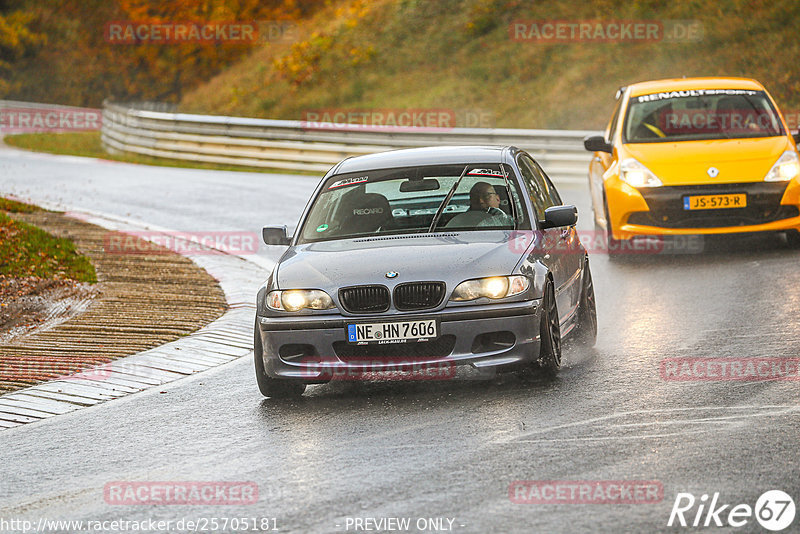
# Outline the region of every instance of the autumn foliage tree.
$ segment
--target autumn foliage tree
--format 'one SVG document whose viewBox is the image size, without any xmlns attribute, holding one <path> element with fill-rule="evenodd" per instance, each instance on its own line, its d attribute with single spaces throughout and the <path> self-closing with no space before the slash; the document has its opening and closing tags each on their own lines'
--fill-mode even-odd
<svg viewBox="0 0 800 534">
<path fill-rule="evenodd" d="M 0 0 L 0 70 L 3 74 L 0 84 L 0 97 L 98 107 L 104 98 L 177 102 L 186 90 L 210 78 L 257 46 L 269 46 L 260 42 L 219 42 L 215 43 L 181 42 L 118 43 L 108 41 L 105 31 L 108 24 L 115 21 L 158 23 L 220 23 L 262 21 L 297 21 L 325 5 L 327 0 L 173 0 L 166 2 L 159 0 Z"/>
<path fill-rule="evenodd" d="M 30 28 L 34 17 L 29 13 L 25 12 L 8 2 L 0 2 L 0 96 L 20 87 L 19 83 L 15 84 L 9 81 L 13 76 L 14 67 L 22 59 L 34 55 L 46 42 L 46 35 L 38 33 Z"/>
</svg>

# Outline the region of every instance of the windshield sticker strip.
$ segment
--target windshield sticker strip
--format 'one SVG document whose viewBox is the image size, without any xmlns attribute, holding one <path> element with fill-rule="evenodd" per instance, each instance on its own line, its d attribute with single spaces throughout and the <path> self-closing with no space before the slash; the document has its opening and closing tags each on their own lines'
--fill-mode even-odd
<svg viewBox="0 0 800 534">
<path fill-rule="evenodd" d="M 744 95 L 751 96 L 763 93 L 762 91 L 750 90 L 722 89 L 716 89 L 706 90 L 700 89 L 698 90 L 687 90 L 664 92 L 656 93 L 634 97 L 637 102 L 646 102 L 677 98 L 719 95 Z"/>
<path fill-rule="evenodd" d="M 503 173 L 497 170 L 487 169 L 472 169 L 466 174 L 469 176 L 485 176 L 500 177 L 504 177 Z"/>
<path fill-rule="evenodd" d="M 361 183 L 369 181 L 369 176 L 364 176 L 360 177 L 349 178 L 345 179 L 334 182 L 328 189 L 338 188 L 339 187 Z"/>
</svg>

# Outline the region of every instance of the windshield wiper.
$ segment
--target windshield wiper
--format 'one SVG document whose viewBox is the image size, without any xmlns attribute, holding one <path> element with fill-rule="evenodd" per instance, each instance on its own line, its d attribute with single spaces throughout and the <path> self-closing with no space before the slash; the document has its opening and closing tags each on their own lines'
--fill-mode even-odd
<svg viewBox="0 0 800 534">
<path fill-rule="evenodd" d="M 465 175 L 470 165 L 466 165 L 464 169 L 458 179 L 453 185 L 446 196 L 434 215 L 433 219 L 428 231 L 430 233 L 434 232 L 437 224 L 443 213 L 446 206 L 448 205 L 458 186 Z"/>
</svg>

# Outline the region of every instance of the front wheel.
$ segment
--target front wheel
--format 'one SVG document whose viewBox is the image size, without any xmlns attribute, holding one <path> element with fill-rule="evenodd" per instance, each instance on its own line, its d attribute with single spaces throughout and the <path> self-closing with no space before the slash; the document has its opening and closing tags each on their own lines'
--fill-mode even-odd
<svg viewBox="0 0 800 534">
<path fill-rule="evenodd" d="M 561 339 L 559 318 L 555 296 L 554 289 L 552 282 L 548 282 L 545 288 L 544 296 L 542 302 L 542 310 L 540 328 L 540 351 L 538 361 L 540 368 L 546 375 L 553 376 L 558 372 L 561 366 Z"/>
<path fill-rule="evenodd" d="M 595 299 L 595 295 L 589 263 L 587 258 L 584 264 L 584 273 L 582 289 L 579 304 L 577 322 L 574 333 L 574 339 L 579 343 L 591 347 L 595 345 L 597 336 L 597 317 Z"/>
<path fill-rule="evenodd" d="M 283 379 L 276 379 L 269 377 L 266 373 L 263 360 L 263 348 L 260 334 L 257 319 L 254 329 L 254 350 L 255 370 L 257 382 L 260 391 L 265 397 L 278 398 L 291 398 L 300 397 L 303 393 L 306 386 L 304 383 Z"/>
<path fill-rule="evenodd" d="M 619 258 L 619 256 L 629 244 L 629 240 L 618 240 L 613 237 L 610 218 L 608 208 L 607 201 L 604 201 L 604 214 L 606 222 L 605 235 L 605 239 L 606 251 L 610 259 L 614 259 Z"/>
</svg>

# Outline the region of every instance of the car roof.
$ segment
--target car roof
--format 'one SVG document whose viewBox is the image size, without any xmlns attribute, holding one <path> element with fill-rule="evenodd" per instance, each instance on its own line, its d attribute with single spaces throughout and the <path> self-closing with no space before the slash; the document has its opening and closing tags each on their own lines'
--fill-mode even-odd
<svg viewBox="0 0 800 534">
<path fill-rule="evenodd" d="M 480 163 L 497 163 L 508 162 L 507 158 L 514 147 L 498 146 L 439 146 L 437 147 L 429 147 L 393 150 L 349 158 L 343 161 L 331 170 L 328 174 L 338 174 L 380 169 L 429 165 L 463 164 Z"/>
<path fill-rule="evenodd" d="M 641 82 L 629 85 L 630 96 L 639 96 L 658 92 L 686 90 L 709 89 L 730 89 L 765 90 L 763 86 L 755 80 L 746 78 L 726 77 L 699 77 L 695 78 L 677 78 L 657 80 Z"/>
</svg>

